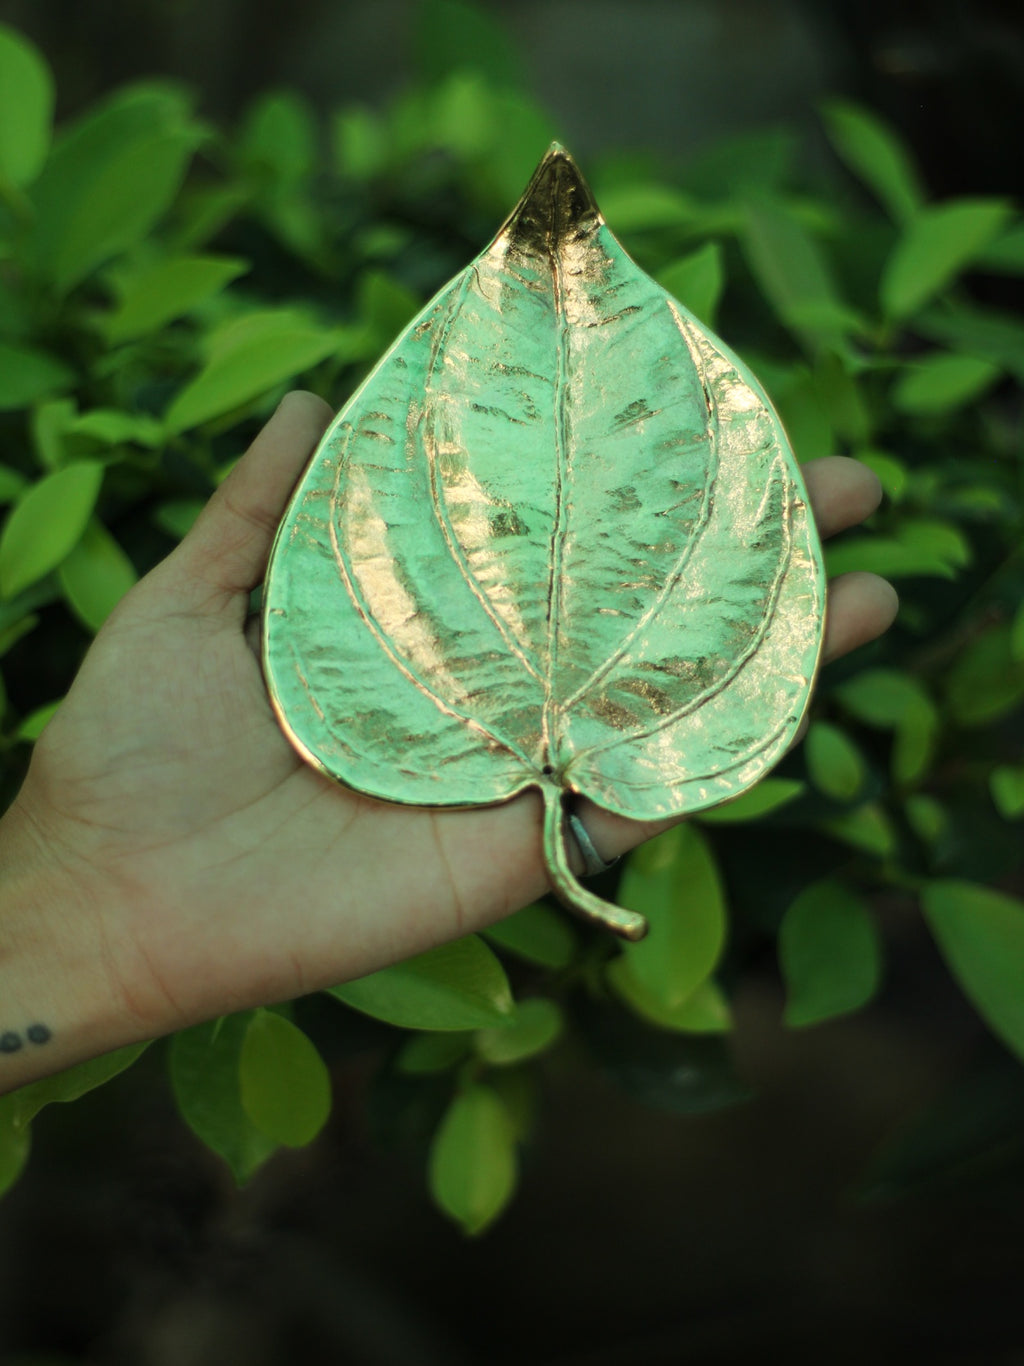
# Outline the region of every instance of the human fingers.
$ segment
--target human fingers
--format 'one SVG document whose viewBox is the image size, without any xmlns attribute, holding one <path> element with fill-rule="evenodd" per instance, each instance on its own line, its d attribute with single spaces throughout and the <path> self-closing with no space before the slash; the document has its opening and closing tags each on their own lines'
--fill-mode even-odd
<svg viewBox="0 0 1024 1366">
<path fill-rule="evenodd" d="M 847 457 L 832 456 L 811 460 L 801 467 L 818 531 L 824 539 L 859 523 L 877 509 L 883 494 L 882 486 L 874 472 L 861 462 Z"/>
</svg>

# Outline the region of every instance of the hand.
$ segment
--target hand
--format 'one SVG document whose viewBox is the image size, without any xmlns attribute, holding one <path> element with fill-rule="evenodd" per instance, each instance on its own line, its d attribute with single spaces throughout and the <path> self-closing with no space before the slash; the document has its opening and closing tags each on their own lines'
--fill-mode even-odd
<svg viewBox="0 0 1024 1366">
<path fill-rule="evenodd" d="M 294 484 L 332 413 L 310 393 L 291 393 L 213 497 L 184 542 L 126 596 L 96 638 L 65 701 L 38 742 L 23 789 L 0 826 L 0 919 L 15 950 L 0 951 L 0 1013 L 44 1019 L 64 1048 L 37 1050 L 36 1071 L 252 1005 L 286 999 L 354 977 L 497 920 L 545 891 L 538 799 L 533 793 L 502 806 L 448 813 L 380 804 L 327 781 L 294 753 L 270 709 L 258 659 L 258 622 L 246 622 L 250 590 L 263 579 L 272 538 Z M 830 588 L 825 658 L 834 658 L 882 633 L 895 617 L 896 595 L 884 579 L 850 573 Z M 803 467 L 818 524 L 826 536 L 862 520 L 880 501 L 875 475 L 852 460 L 829 457 Z M 579 813 L 602 855 L 612 858 L 660 828 L 624 821 L 585 803 Z"/>
</svg>

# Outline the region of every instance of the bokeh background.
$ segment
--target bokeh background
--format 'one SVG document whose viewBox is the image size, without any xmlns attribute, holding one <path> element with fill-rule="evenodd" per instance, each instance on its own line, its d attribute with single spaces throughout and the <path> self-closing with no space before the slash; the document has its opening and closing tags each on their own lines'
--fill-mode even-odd
<svg viewBox="0 0 1024 1366">
<path fill-rule="evenodd" d="M 1024 1237 L 1024 1077 L 1019 1060 L 992 1038 L 949 974 L 922 922 L 896 888 L 876 890 L 871 903 L 888 945 L 885 983 L 868 1009 L 806 1031 L 782 1027 L 783 990 L 771 945 L 749 935 L 732 990 L 736 1071 L 751 1095 L 743 1103 L 686 1115 L 643 1103 L 644 1077 L 626 1089 L 590 1059 L 610 1056 L 639 1026 L 624 1010 L 590 1022 L 544 1064 L 539 1120 L 512 1206 L 485 1235 L 469 1241 L 432 1206 L 424 1184 L 421 1104 L 378 1072 L 392 1038 L 374 1023 L 340 1025 L 335 1004 L 307 1001 L 298 1017 L 332 1063 L 336 1111 L 313 1148 L 277 1155 L 242 1191 L 180 1121 L 167 1085 L 164 1055 L 152 1049 L 124 1079 L 39 1119 L 29 1170 L 0 1205 L 0 1361 L 5 1366 L 284 1366 L 334 1363 L 622 1366 L 747 1362 L 763 1352 L 798 1365 L 824 1362 L 1024 1363 L 1019 1307 Z M 618 169 L 692 165 L 724 139 L 784 124 L 798 136 L 809 173 L 836 174 L 817 108 L 822 96 L 847 95 L 886 118 L 911 149 L 931 196 L 1020 196 L 1019 107 L 1024 80 L 1024 20 L 1016 3 L 896 0 L 886 6 L 789 0 L 513 0 L 481 6 L 511 37 L 501 56 L 479 54 L 480 30 L 467 17 L 461 53 L 438 52 L 426 22 L 434 11 L 411 0 L 341 3 L 324 0 L 141 0 L 135 3 L 2 0 L 0 18 L 36 42 L 56 73 L 59 118 L 68 119 L 123 82 L 160 74 L 189 84 L 203 116 L 230 129 L 267 89 L 297 89 L 323 114 L 352 102 L 382 110 L 412 83 L 450 69 L 503 62 L 539 102 L 581 163 L 618 151 Z M 984 849 L 999 847 L 983 878 L 1021 894 L 1019 834 L 988 811 L 965 838 L 971 857 L 952 871 L 972 877 Z M 1008 272 L 971 277 L 970 299 L 1007 312 L 1020 311 L 1021 275 Z M 7 687 L 23 711 L 50 695 L 58 665 L 28 659 Z M 759 844 L 743 847 L 754 869 L 729 871 L 726 836 L 719 852 L 738 904 L 755 901 Z M 1020 405 L 1002 392 L 1001 419 L 1020 453 Z M 966 596 L 941 582 L 923 595 L 925 615 L 947 590 L 952 611 Z M 1020 717 L 984 743 L 1020 745 Z"/>
</svg>

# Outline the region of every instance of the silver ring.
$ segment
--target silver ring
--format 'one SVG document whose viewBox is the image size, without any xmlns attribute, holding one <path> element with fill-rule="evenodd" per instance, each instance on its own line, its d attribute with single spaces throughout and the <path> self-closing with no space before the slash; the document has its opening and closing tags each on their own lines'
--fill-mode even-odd
<svg viewBox="0 0 1024 1366">
<path fill-rule="evenodd" d="M 566 818 L 584 862 L 583 876 L 595 876 L 610 869 L 619 861 L 617 857 L 606 861 L 598 853 L 588 833 L 577 815 L 571 811 Z"/>
</svg>

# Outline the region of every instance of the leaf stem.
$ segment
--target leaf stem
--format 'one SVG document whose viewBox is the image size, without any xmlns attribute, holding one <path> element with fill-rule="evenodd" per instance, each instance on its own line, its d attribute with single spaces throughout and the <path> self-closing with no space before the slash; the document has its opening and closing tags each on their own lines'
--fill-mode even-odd
<svg viewBox="0 0 1024 1366">
<path fill-rule="evenodd" d="M 544 832 L 544 848 L 545 860 L 555 893 L 566 907 L 585 918 L 596 922 L 629 940 L 636 941 L 644 937 L 648 928 L 646 920 L 638 914 L 627 911 L 594 895 L 580 884 L 570 866 L 566 841 L 566 825 L 562 791 L 553 784 L 544 784 L 542 791 L 545 805 Z"/>
</svg>

